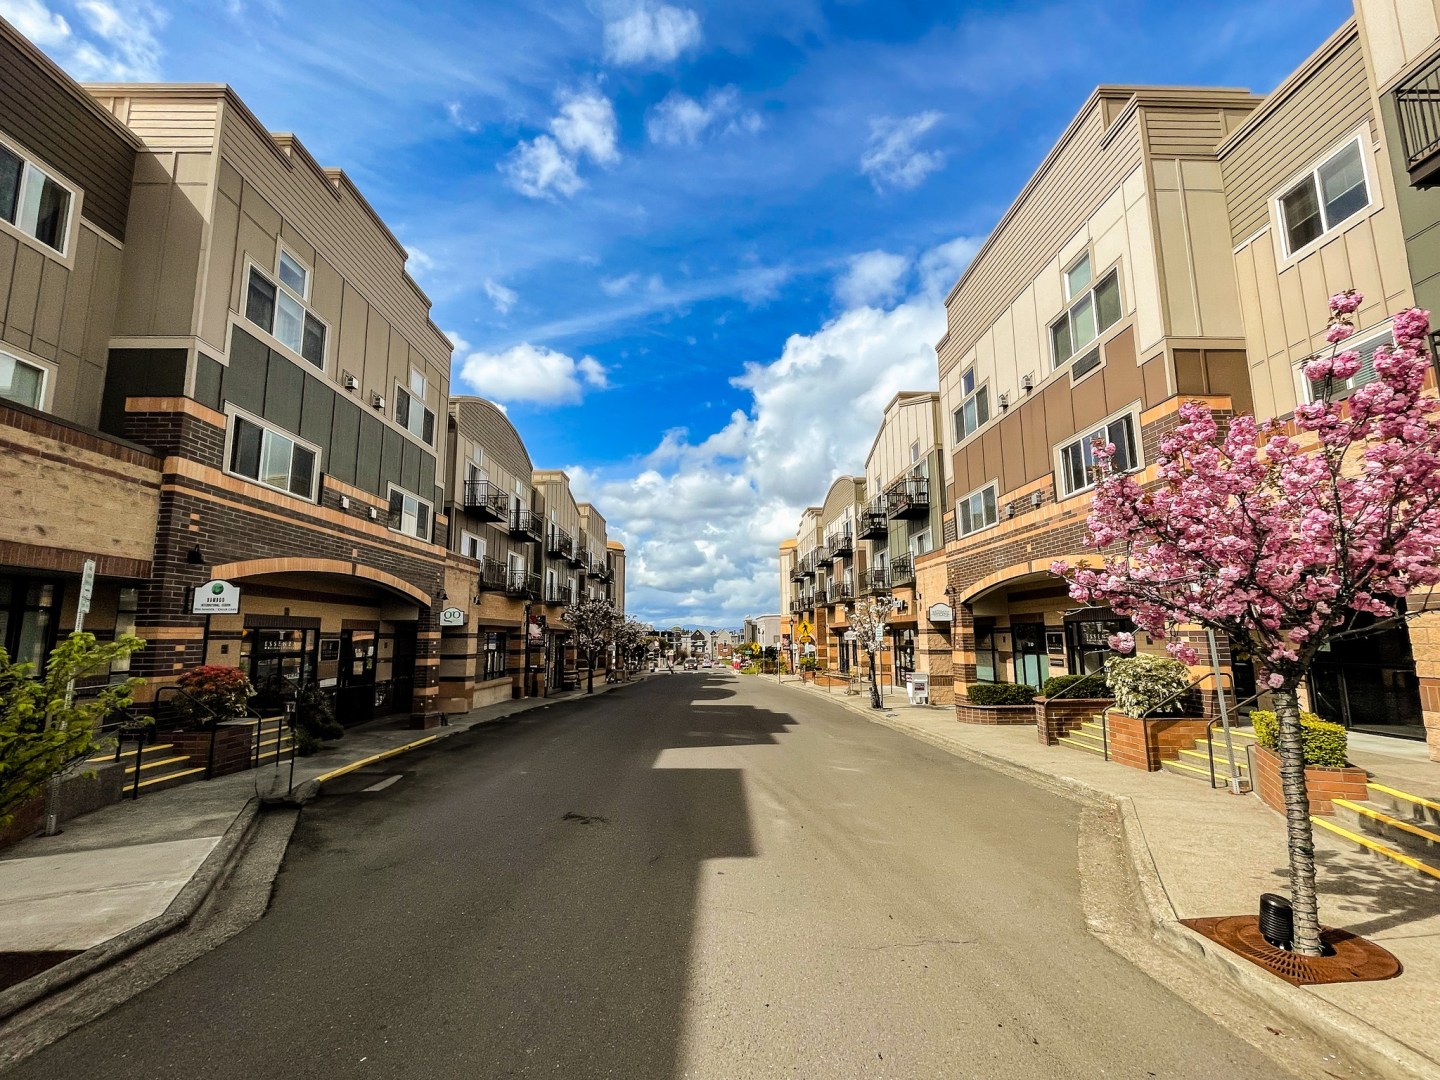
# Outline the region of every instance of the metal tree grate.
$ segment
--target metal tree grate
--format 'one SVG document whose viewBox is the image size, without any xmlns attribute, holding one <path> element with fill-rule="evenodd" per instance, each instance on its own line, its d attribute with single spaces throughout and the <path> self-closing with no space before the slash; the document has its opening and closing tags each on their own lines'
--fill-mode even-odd
<svg viewBox="0 0 1440 1080">
<path fill-rule="evenodd" d="M 1321 941 L 1332 951 L 1329 955 L 1313 957 L 1292 953 L 1272 945 L 1261 936 L 1257 916 L 1247 915 L 1180 920 L 1182 924 L 1204 937 L 1274 974 L 1294 986 L 1386 980 L 1398 976 L 1403 970 L 1399 960 L 1387 950 L 1375 943 L 1340 929 L 1322 928 Z"/>
</svg>

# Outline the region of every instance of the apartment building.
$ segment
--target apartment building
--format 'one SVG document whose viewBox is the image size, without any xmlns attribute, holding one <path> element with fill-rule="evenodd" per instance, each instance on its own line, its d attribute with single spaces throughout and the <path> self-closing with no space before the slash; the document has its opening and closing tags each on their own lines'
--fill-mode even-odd
<svg viewBox="0 0 1440 1080">
<path fill-rule="evenodd" d="M 1039 686 L 1050 675 L 1090 670 L 1102 662 L 1108 634 L 1129 624 L 1100 609 L 1077 609 L 1048 568 L 1054 558 L 1080 558 L 1092 484 L 1090 446 L 1096 436 L 1115 443 L 1121 465 L 1144 470 L 1182 400 L 1202 395 L 1223 411 L 1252 407 L 1245 334 L 1235 281 L 1225 191 L 1216 149 L 1262 102 L 1244 90 L 1103 87 L 1095 91 L 1035 172 L 947 297 L 947 332 L 937 345 L 949 502 L 945 541 L 957 685 L 1007 680 Z"/>
<path fill-rule="evenodd" d="M 131 211 L 131 183 L 142 143 L 8 24 L 0 19 L 0 385 L 0 478 L 7 493 L 7 511 L 0 523 L 0 644 L 12 658 L 41 664 L 59 636 L 75 627 L 85 566 L 93 563 L 94 578 L 83 625 L 103 638 L 134 627 L 139 588 L 150 575 L 161 492 L 161 457 L 145 446 L 97 431 Z"/>
<path fill-rule="evenodd" d="M 859 542 L 865 504 L 865 479 L 857 476 L 842 476 L 833 481 L 820 508 L 819 519 L 820 541 L 814 552 L 814 636 L 818 662 L 823 668 L 844 673 L 859 669 L 861 661 L 856 643 L 845 638 L 850 629 L 849 608 L 862 593 L 861 587 L 868 566 L 866 546 Z"/>
</svg>

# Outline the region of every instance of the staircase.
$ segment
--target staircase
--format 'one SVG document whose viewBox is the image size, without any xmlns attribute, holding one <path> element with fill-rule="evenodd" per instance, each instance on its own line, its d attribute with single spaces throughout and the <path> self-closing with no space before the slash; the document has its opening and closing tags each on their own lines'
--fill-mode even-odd
<svg viewBox="0 0 1440 1080">
<path fill-rule="evenodd" d="M 1384 785 L 1368 784 L 1369 798 L 1364 801 L 1334 799 L 1335 820 L 1312 816 L 1312 822 L 1318 827 L 1351 843 L 1369 854 L 1394 861 L 1432 879 L 1440 880 L 1440 802 L 1404 792 Z"/>
<path fill-rule="evenodd" d="M 129 798 L 136 794 L 148 794 L 203 778 L 205 770 L 203 766 L 195 767 L 188 756 L 178 753 L 174 745 L 166 742 L 146 744 L 140 753 L 138 765 L 133 745 L 124 746 L 120 759 L 125 765 L 124 797 Z M 117 759 L 112 751 L 90 758 L 93 763 L 111 762 Z M 135 782 L 137 767 L 139 772 L 139 785 Z"/>
<path fill-rule="evenodd" d="M 1060 738 L 1058 744 L 1099 756 L 1104 756 L 1105 738 L 1103 728 L 1104 719 L 1103 714 L 1096 714 L 1091 720 L 1082 722 L 1080 726 Z"/>
<path fill-rule="evenodd" d="M 1223 729 L 1212 728 L 1213 738 L 1198 740 L 1194 749 L 1181 749 L 1177 758 L 1162 760 L 1162 770 L 1179 775 L 1202 780 L 1208 784 L 1210 780 L 1210 749 L 1213 742 L 1213 756 L 1217 786 L 1227 786 L 1232 776 L 1237 775 L 1249 783 L 1248 747 L 1256 741 L 1251 730 L 1232 727 L 1231 732 L 1236 761 L 1236 771 L 1232 774 L 1228 764 Z"/>
<path fill-rule="evenodd" d="M 279 759 L 288 759 L 293 745 L 293 737 L 289 726 L 285 724 L 281 716 L 264 717 L 259 723 L 263 726 L 257 763 L 261 765 L 272 763 Z"/>
</svg>

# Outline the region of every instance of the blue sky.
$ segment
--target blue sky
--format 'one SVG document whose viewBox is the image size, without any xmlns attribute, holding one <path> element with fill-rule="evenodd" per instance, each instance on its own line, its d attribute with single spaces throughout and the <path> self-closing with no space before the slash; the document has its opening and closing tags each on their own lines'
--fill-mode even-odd
<svg viewBox="0 0 1440 1080">
<path fill-rule="evenodd" d="M 0 11 L 78 77 L 230 83 L 272 130 L 295 132 L 322 164 L 345 168 L 412 253 L 411 270 L 434 300 L 433 318 L 457 343 L 452 388 L 501 400 L 540 466 L 569 468 L 581 495 L 596 502 L 630 552 L 630 610 L 646 620 L 730 626 L 779 603 L 774 548 L 837 474 L 859 470 L 884 405 L 897 389 L 933 388 L 943 292 L 1097 83 L 1220 84 L 1269 91 L 1351 13 L 1345 0 L 1005 3 L 731 0 L 723 4 L 629 0 L 536 3 L 255 0 L 0 0 Z"/>
</svg>

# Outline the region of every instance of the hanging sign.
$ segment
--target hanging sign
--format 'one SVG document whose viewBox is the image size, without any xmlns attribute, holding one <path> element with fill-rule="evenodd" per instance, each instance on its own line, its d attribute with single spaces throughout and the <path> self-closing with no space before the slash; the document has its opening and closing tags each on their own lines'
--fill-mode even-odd
<svg viewBox="0 0 1440 1080">
<path fill-rule="evenodd" d="M 443 627 L 464 627 L 466 619 L 466 612 L 462 609 L 455 607 L 443 609 L 439 616 L 439 624 Z"/>
<path fill-rule="evenodd" d="M 225 580 L 212 580 L 196 588 L 192 604 L 192 613 L 209 615 L 218 614 L 237 614 L 240 610 L 240 588 Z"/>
<path fill-rule="evenodd" d="M 953 617 L 953 611 L 949 604 L 938 603 L 930 606 L 927 612 L 927 617 L 931 622 L 938 623 L 948 623 L 952 621 Z"/>
<path fill-rule="evenodd" d="M 78 600 L 77 613 L 81 615 L 88 613 L 91 609 L 96 569 L 96 562 L 91 558 L 84 561 Z"/>
</svg>

